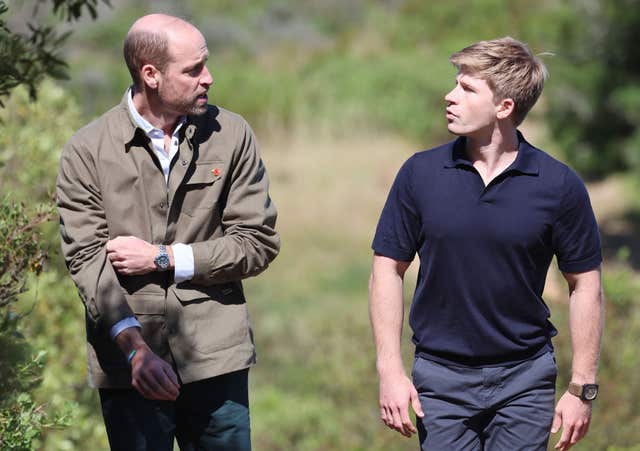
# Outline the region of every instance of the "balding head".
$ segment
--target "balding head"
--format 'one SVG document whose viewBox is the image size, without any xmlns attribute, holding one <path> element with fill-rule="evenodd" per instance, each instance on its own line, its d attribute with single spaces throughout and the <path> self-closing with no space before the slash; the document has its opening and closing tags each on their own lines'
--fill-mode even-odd
<svg viewBox="0 0 640 451">
<path fill-rule="evenodd" d="M 150 14 L 140 18 L 131 26 L 124 43 L 124 57 L 134 84 L 138 88 L 142 88 L 142 81 L 140 75 L 141 68 L 146 64 L 150 64 L 162 72 L 171 58 L 169 50 L 170 44 L 176 35 L 186 31 L 198 31 L 193 25 L 180 18 L 163 14 Z"/>
</svg>

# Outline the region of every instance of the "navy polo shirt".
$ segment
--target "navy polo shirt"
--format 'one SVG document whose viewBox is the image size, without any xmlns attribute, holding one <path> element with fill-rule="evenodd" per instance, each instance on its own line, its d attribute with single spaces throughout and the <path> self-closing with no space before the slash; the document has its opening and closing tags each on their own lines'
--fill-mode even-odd
<svg viewBox="0 0 640 451">
<path fill-rule="evenodd" d="M 420 259 L 418 278 L 409 318 L 417 354 L 429 359 L 468 366 L 490 366 L 526 360 L 551 349 L 551 339 L 557 332 L 549 320 L 550 312 L 542 297 L 547 272 L 553 255 L 557 256 L 559 267 L 563 272 L 578 273 L 597 268 L 601 262 L 600 242 L 597 225 L 584 184 L 571 169 L 530 144 L 518 133 L 519 145 L 516 160 L 486 186 L 466 155 L 465 138 L 461 137 L 445 145 L 413 155 L 401 168 L 394 182 L 381 215 L 372 246 L 376 253 L 401 261 L 412 261 L 417 251 Z"/>
</svg>

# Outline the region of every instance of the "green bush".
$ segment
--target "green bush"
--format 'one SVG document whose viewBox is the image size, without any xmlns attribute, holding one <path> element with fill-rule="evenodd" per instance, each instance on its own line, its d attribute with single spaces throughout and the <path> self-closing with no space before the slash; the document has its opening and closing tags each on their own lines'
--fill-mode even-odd
<svg viewBox="0 0 640 451">
<path fill-rule="evenodd" d="M 24 324 L 30 317 L 18 313 L 14 307 L 20 296 L 26 289 L 27 276 L 30 272 L 36 275 L 40 273 L 46 256 L 37 229 L 38 225 L 51 217 L 51 210 L 45 210 L 37 213 L 27 212 L 22 205 L 14 202 L 7 196 L 0 201 L 0 379 L 3 383 L 0 387 L 0 448 L 8 450 L 32 450 L 34 441 L 39 438 L 45 429 L 67 425 L 71 414 L 70 406 L 60 413 L 51 414 L 44 404 L 39 404 L 34 400 L 33 392 L 41 383 L 44 364 L 46 360 L 46 351 L 37 351 L 23 336 Z"/>
</svg>

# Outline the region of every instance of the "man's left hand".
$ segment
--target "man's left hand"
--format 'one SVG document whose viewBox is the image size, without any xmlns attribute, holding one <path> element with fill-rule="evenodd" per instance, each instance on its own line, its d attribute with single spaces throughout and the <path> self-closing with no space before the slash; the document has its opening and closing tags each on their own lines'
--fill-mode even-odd
<svg viewBox="0 0 640 451">
<path fill-rule="evenodd" d="M 140 275 L 149 273 L 156 270 L 154 260 L 159 251 L 157 247 L 141 239 L 131 236 L 122 236 L 108 241 L 106 247 L 107 255 L 115 270 L 119 273 L 125 275 Z"/>
<path fill-rule="evenodd" d="M 583 401 L 579 398 L 567 392 L 565 392 L 556 405 L 554 417 L 551 432 L 555 434 L 562 428 L 562 434 L 559 441 L 555 446 L 556 450 L 565 451 L 569 449 L 585 436 L 589 428 L 592 409 L 591 402 Z"/>
</svg>

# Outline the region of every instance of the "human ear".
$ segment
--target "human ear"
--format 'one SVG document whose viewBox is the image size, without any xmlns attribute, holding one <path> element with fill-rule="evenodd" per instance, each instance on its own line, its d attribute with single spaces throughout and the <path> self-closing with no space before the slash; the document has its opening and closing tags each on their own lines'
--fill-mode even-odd
<svg viewBox="0 0 640 451">
<path fill-rule="evenodd" d="M 141 77 L 145 85 L 146 85 L 153 89 L 157 89 L 158 85 L 158 79 L 159 71 L 153 65 L 149 64 L 144 64 L 141 69 Z"/>
<path fill-rule="evenodd" d="M 515 110 L 515 103 L 512 98 L 507 98 L 500 101 L 496 108 L 496 115 L 498 119 L 505 119 L 509 117 Z"/>
</svg>

